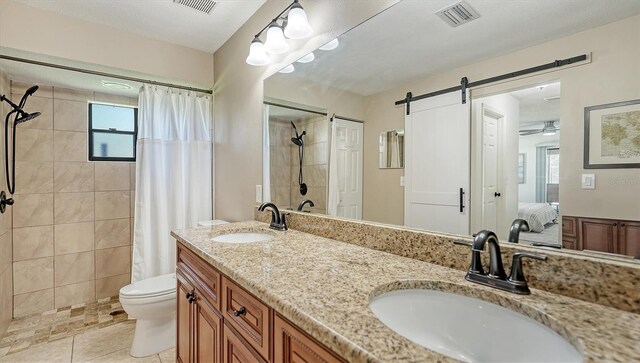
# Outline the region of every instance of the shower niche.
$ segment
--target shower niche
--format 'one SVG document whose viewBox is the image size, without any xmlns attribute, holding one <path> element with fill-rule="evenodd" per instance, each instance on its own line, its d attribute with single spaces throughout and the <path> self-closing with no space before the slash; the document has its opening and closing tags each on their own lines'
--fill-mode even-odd
<svg viewBox="0 0 640 363">
<path fill-rule="evenodd" d="M 329 148 L 329 122 L 325 111 L 310 107 L 282 101 L 265 101 L 265 115 L 268 119 L 269 139 L 269 166 L 270 192 L 269 199 L 282 209 L 288 209 L 297 210 L 304 201 L 311 200 L 303 206 L 302 211 L 326 214 L 326 203 L 328 172 Z"/>
</svg>

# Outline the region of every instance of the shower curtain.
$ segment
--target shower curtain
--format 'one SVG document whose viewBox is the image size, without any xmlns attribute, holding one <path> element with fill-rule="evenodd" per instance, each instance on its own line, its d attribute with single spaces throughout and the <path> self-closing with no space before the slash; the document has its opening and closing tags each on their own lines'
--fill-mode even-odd
<svg viewBox="0 0 640 363">
<path fill-rule="evenodd" d="M 327 214 L 333 216 L 337 216 L 338 211 L 339 197 L 338 169 L 337 164 L 336 123 L 331 120 L 331 132 L 329 166 L 328 188 L 327 207 Z"/>
<path fill-rule="evenodd" d="M 132 278 L 133 282 L 175 271 L 175 239 L 169 235 L 172 229 L 195 227 L 199 221 L 212 219 L 212 147 L 210 130 L 211 122 L 211 97 L 199 95 L 192 92 L 181 92 L 144 85 L 141 90 L 139 100 L 138 137 L 136 147 L 136 180 Z"/>
<path fill-rule="evenodd" d="M 262 198 L 263 202 L 271 202 L 271 196 L 270 175 L 271 171 L 270 166 L 270 136 L 269 113 L 270 105 L 263 104 L 263 172 L 262 178 L 263 182 L 262 189 Z"/>
</svg>

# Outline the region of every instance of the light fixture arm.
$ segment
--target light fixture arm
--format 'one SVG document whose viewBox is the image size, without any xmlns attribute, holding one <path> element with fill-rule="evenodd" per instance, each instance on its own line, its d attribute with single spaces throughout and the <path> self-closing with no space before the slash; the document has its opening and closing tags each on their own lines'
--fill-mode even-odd
<svg viewBox="0 0 640 363">
<path fill-rule="evenodd" d="M 255 36 L 255 38 L 259 38 L 262 34 L 268 27 L 274 23 L 276 23 L 276 25 L 279 20 L 286 20 L 285 13 L 287 13 L 294 5 L 299 3 L 299 0 L 294 0 L 293 2 L 282 11 L 270 22 L 259 31 Z"/>
</svg>

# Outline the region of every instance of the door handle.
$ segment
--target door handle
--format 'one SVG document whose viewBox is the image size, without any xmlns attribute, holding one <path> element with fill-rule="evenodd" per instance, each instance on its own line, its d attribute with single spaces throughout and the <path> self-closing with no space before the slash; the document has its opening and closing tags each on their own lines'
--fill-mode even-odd
<svg viewBox="0 0 640 363">
<path fill-rule="evenodd" d="M 463 188 L 459 188 L 459 212 L 462 213 L 464 212 L 465 205 L 464 204 L 464 195 L 465 193 Z"/>
<path fill-rule="evenodd" d="M 495 192 L 494 195 L 496 197 L 500 197 L 501 195 L 501 193 L 497 192 Z"/>
</svg>

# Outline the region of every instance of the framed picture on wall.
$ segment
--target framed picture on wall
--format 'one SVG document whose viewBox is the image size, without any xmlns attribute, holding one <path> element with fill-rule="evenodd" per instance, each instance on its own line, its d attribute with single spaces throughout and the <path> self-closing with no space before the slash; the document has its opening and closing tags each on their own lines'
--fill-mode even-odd
<svg viewBox="0 0 640 363">
<path fill-rule="evenodd" d="M 635 100 L 585 107 L 584 112 L 585 123 L 584 134 L 584 169 L 636 168 L 640 168 L 640 99 Z"/>
<path fill-rule="evenodd" d="M 521 184 L 525 184 L 526 182 L 526 154 L 524 153 L 519 153 L 518 158 L 518 183 Z"/>
</svg>

